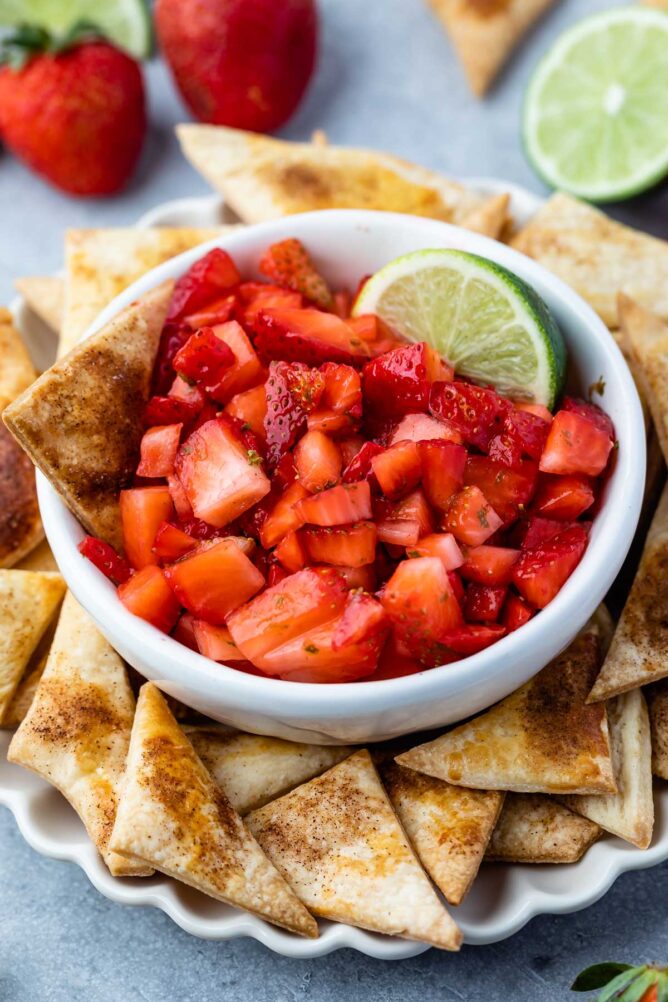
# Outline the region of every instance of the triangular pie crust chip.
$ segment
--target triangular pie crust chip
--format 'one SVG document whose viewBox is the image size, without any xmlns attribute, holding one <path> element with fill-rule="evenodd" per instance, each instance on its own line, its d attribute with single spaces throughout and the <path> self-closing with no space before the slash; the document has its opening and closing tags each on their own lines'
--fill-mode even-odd
<svg viewBox="0 0 668 1002">
<path fill-rule="evenodd" d="M 31 770 L 61 791 L 79 815 L 85 828 L 113 875 L 146 875 L 152 871 L 144 864 L 139 865 L 111 852 L 109 845 L 129 743 L 134 711 L 134 700 L 122 661 L 69 592 L 65 599 L 48 660 L 30 708 L 11 742 L 7 759 Z"/>
<path fill-rule="evenodd" d="M 111 843 L 113 849 L 130 858 L 140 860 L 220 901 L 242 908 L 283 927 L 310 937 L 318 936 L 317 924 L 266 856 L 200 760 L 156 687 L 148 682 L 140 691 L 127 761 L 126 775 Z"/>
<path fill-rule="evenodd" d="M 423 941 L 444 949 L 457 950 L 461 943 L 461 932 L 442 905 L 417 860 L 383 788 L 368 751 L 362 749 L 322 775 L 248 816 L 247 823 L 269 856 L 309 909 L 318 916 L 380 932 Z"/>
<path fill-rule="evenodd" d="M 538 864 L 565 864 L 577 862 L 602 833 L 599 826 L 583 817 L 572 812 L 551 797 L 540 794 L 524 794 L 508 793 L 499 821 L 493 833 L 486 856 L 486 861 Z"/>
<path fill-rule="evenodd" d="M 57 620 L 53 620 L 47 628 L 32 655 L 0 723 L 0 728 L 8 730 L 15 730 L 24 719 L 32 703 L 37 687 L 45 669 L 56 628 Z"/>
<path fill-rule="evenodd" d="M 539 17 L 553 4 L 556 0 L 430 0 L 430 4 L 446 29 L 465 71 L 472 91 L 479 97 L 483 96 L 522 38 Z"/>
<path fill-rule="evenodd" d="M 65 288 L 63 279 L 55 276 L 37 276 L 19 278 L 15 280 L 14 284 L 17 290 L 21 294 L 32 311 L 57 334 L 60 330 L 64 309 L 64 296 Z"/>
<path fill-rule="evenodd" d="M 464 899 L 475 879 L 503 804 L 505 794 L 501 792 L 473 790 L 455 786 L 395 764 L 390 763 L 381 768 L 381 776 L 393 806 L 422 864 L 450 904 L 459 905 Z"/>
<path fill-rule="evenodd" d="M 648 403 L 665 460 L 668 462 L 668 324 L 623 294 L 618 296 L 618 308 L 620 327 L 630 346 L 634 362 L 634 374 L 640 383 L 644 397 Z"/>
<path fill-rule="evenodd" d="M 652 754 L 649 715 L 643 693 L 638 689 L 618 696 L 608 703 L 608 717 L 613 766 L 618 792 L 607 796 L 570 796 L 563 798 L 564 804 L 572 810 L 586 817 L 607 831 L 643 849 L 648 848 L 651 842 L 654 820 L 654 809 L 652 783 Z"/>
<path fill-rule="evenodd" d="M 600 705 L 594 714 L 584 700 L 599 665 L 599 639 L 594 631 L 577 636 L 570 647 L 527 683 L 487 712 L 431 741 L 399 755 L 396 760 L 399 764 L 458 785 L 481 789 L 511 790 L 517 792 L 563 793 L 568 792 L 595 793 L 615 792 L 605 707 Z"/>
<path fill-rule="evenodd" d="M 122 541 L 118 492 L 130 483 L 135 471 L 143 429 L 143 409 L 148 398 L 153 367 L 172 291 L 172 282 L 161 285 L 131 305 L 48 370 L 4 412 L 3 419 L 13 435 L 60 494 L 87 531 L 121 549 Z"/>
<path fill-rule="evenodd" d="M 484 203 L 465 216 L 461 223 L 464 228 L 488 237 L 492 239 L 501 239 L 503 234 L 510 222 L 509 208 L 510 202 L 510 194 L 503 193 L 486 199 Z"/>
<path fill-rule="evenodd" d="M 47 540 L 44 539 L 33 549 L 15 565 L 15 569 L 34 571 L 58 572 L 59 568 Z"/>
<path fill-rule="evenodd" d="M 346 746 L 324 746 L 303 744 L 231 730 L 194 726 L 183 728 L 199 757 L 240 815 L 259 808 L 330 768 L 350 755 L 354 749 Z"/>
<path fill-rule="evenodd" d="M 664 780 L 668 780 L 668 681 L 663 681 L 647 690 L 649 703 L 652 743 L 652 765 L 653 773 Z"/>
<path fill-rule="evenodd" d="M 510 242 L 513 247 L 538 261 L 568 284 L 597 311 L 605 323 L 613 329 L 617 323 L 617 296 L 620 290 L 661 317 L 668 320 L 668 242 L 619 223 L 587 204 L 563 193 L 557 193 L 551 197 L 529 222 Z"/>
<path fill-rule="evenodd" d="M 59 574 L 13 570 L 0 570 L 0 722 L 4 717 L 27 666 L 43 635 L 54 616 L 65 592 L 65 583 Z"/>
<path fill-rule="evenodd" d="M 668 487 L 666 485 L 649 530 L 640 563 L 606 658 L 589 696 L 590 703 L 603 700 L 668 676 L 668 589 L 666 585 L 668 566 Z"/>
<path fill-rule="evenodd" d="M 5 308 L 0 308 L 0 412 L 20 394 L 29 387 L 36 377 L 36 372 L 28 351 L 20 335 L 14 326 L 11 314 Z"/>
<path fill-rule="evenodd" d="M 466 215 L 481 204 L 483 199 L 463 186 L 435 172 L 382 152 L 312 143 L 296 143 L 220 126 L 187 124 L 178 126 L 177 132 L 184 154 L 196 169 L 224 196 L 229 207 L 246 223 L 260 222 L 306 211 L 337 208 L 368 209 L 408 213 L 460 224 Z"/>
</svg>

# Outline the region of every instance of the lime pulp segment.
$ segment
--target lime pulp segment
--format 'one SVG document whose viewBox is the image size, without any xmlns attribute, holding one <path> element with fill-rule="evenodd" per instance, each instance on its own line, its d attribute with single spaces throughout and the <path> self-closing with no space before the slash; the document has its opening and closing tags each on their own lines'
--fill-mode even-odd
<svg viewBox="0 0 668 1002">
<path fill-rule="evenodd" d="M 523 128 L 526 151 L 536 170 L 550 185 L 594 201 L 604 202 L 628 197 L 652 186 L 668 173 L 668 13 L 638 5 L 613 9 L 585 19 L 563 34 L 540 63 L 527 89 Z"/>
<path fill-rule="evenodd" d="M 144 58 L 150 55 L 152 48 L 152 31 L 150 14 L 145 0 L 52 0 L 0 0 L 0 26 L 7 27 L 28 24 L 45 28 L 60 35 L 79 22 L 85 22 L 97 26 L 107 38 L 136 58 Z"/>
<path fill-rule="evenodd" d="M 400 334 L 411 341 L 426 341 L 454 366 L 457 373 L 482 384 L 493 385 L 498 391 L 515 399 L 540 403 L 552 408 L 563 385 L 565 365 L 565 350 L 561 333 L 542 299 L 516 275 L 492 261 L 466 252 L 444 249 L 412 252 L 385 266 L 365 284 L 353 308 L 353 315 L 376 313 Z"/>
</svg>

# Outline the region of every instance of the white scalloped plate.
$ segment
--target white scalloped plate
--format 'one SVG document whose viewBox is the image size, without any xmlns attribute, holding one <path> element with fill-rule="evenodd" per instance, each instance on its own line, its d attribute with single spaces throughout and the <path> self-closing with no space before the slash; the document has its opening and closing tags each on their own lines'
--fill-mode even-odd
<svg viewBox="0 0 668 1002">
<path fill-rule="evenodd" d="M 59 794 L 38 777 L 5 761 L 11 735 L 0 732 L 0 803 L 11 809 L 22 835 L 34 850 L 49 857 L 79 864 L 97 890 L 117 903 L 159 907 L 187 932 L 202 938 L 220 940 L 250 936 L 281 955 L 297 958 L 318 957 L 345 946 L 379 959 L 404 959 L 426 951 L 425 945 L 323 921 L 319 940 L 304 940 L 267 924 L 260 919 L 224 905 L 166 877 L 157 876 L 147 879 L 112 878 L 93 846 L 76 814 Z M 623 872 L 654 866 L 668 859 L 668 785 L 662 784 L 655 793 L 657 815 L 653 845 L 644 853 L 617 839 L 608 836 L 593 846 L 579 863 L 565 866 L 484 865 L 464 905 L 451 911 L 463 930 L 465 942 L 474 945 L 492 944 L 512 935 L 538 914 L 560 914 L 577 911 L 599 900 Z M 165 225 L 213 226 L 230 220 L 219 197 L 185 198 L 158 206 L 139 220 L 138 226 Z M 11 305 L 18 324 L 41 366 L 48 365 L 51 345 L 45 329 L 20 299 Z M 541 204 L 539 198 L 522 188 L 491 179 L 478 179 L 467 182 L 487 194 L 510 190 L 513 200 L 513 215 L 523 223 Z"/>
</svg>

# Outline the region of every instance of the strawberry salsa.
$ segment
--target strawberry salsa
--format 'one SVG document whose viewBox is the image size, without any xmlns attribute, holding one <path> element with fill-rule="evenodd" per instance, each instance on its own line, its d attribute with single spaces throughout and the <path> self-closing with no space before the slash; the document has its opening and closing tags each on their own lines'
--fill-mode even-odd
<svg viewBox="0 0 668 1002">
<path fill-rule="evenodd" d="M 333 682 L 394 677 L 466 658 L 522 626 L 554 598 L 584 555 L 593 513 L 616 437 L 610 419 L 595 404 L 566 396 L 554 416 L 543 405 L 515 402 L 461 378 L 428 344 L 403 342 L 377 315 L 350 317 L 351 297 L 347 292 L 332 293 L 300 242 L 291 238 L 268 248 L 258 266 L 266 281 L 244 281 L 230 255 L 217 248 L 198 260 L 176 284 L 156 363 L 135 483 L 119 495 L 125 558 L 103 542 L 87 536 L 80 548 L 118 587 L 119 598 L 129 610 L 203 655 L 251 673 L 298 681 Z"/>
</svg>

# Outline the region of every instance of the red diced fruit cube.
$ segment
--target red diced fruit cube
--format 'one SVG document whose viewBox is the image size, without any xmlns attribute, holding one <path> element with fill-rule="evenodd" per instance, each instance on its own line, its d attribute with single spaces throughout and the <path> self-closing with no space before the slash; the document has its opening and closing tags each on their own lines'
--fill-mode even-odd
<svg viewBox="0 0 668 1002">
<path fill-rule="evenodd" d="M 377 583 L 375 568 L 371 563 L 357 567 L 337 565 L 337 570 L 345 580 L 349 589 L 361 589 L 364 591 L 371 592 L 375 590 Z"/>
<path fill-rule="evenodd" d="M 289 533 L 301 527 L 305 520 L 297 508 L 297 504 L 308 496 L 308 491 L 300 482 L 295 481 L 279 496 L 263 521 L 259 529 L 260 542 L 265 549 L 269 549 L 274 546 Z"/>
<path fill-rule="evenodd" d="M 349 462 L 343 472 L 342 478 L 344 483 L 352 483 L 373 476 L 372 465 L 373 458 L 383 452 L 383 447 L 373 442 L 365 442 L 359 450 Z"/>
<path fill-rule="evenodd" d="M 467 459 L 464 478 L 466 485 L 478 487 L 500 517 L 505 525 L 512 523 L 532 498 L 535 488 L 537 476 L 537 465 L 530 461 L 524 461 L 519 469 L 511 469 L 484 456 L 469 455 Z"/>
<path fill-rule="evenodd" d="M 463 485 L 467 454 L 464 447 L 448 441 L 431 441 L 419 443 L 419 453 L 421 464 L 422 487 L 430 503 L 441 512 L 446 510 L 454 494 L 458 492 Z"/>
<path fill-rule="evenodd" d="M 461 444 L 461 437 L 455 428 L 443 421 L 439 421 L 427 414 L 408 414 L 402 418 L 391 435 L 389 443 L 391 445 L 401 441 L 407 441 L 420 442 L 432 440 L 442 440 Z"/>
<path fill-rule="evenodd" d="M 232 430 L 222 421 L 215 419 L 207 422 L 189 436 L 178 452 L 176 462 L 176 473 L 196 517 L 204 520 L 218 527 L 225 526 L 254 505 L 270 491 L 270 482 L 261 467 L 241 444 Z"/>
<path fill-rule="evenodd" d="M 541 475 L 535 497 L 531 509 L 539 514 L 558 521 L 571 521 L 576 519 L 593 505 L 595 498 L 593 483 L 587 476 L 578 475 L 558 476 Z"/>
<path fill-rule="evenodd" d="M 566 528 L 570 524 L 554 519 L 543 518 L 538 516 L 533 516 L 528 519 L 525 533 L 521 543 L 521 550 L 533 549 L 547 542 Z"/>
<path fill-rule="evenodd" d="M 153 551 L 160 562 L 174 562 L 197 547 L 197 540 L 179 528 L 165 521 L 159 527 L 154 540 Z"/>
<path fill-rule="evenodd" d="M 492 536 L 503 523 L 479 488 L 470 486 L 466 487 L 453 498 L 444 518 L 444 528 L 452 533 L 458 541 L 471 546 L 479 546 Z"/>
<path fill-rule="evenodd" d="M 239 607 L 264 586 L 265 578 L 231 537 L 214 542 L 200 544 L 198 549 L 165 569 L 166 579 L 182 605 L 197 617 L 217 625 L 223 623 L 230 612 Z"/>
<path fill-rule="evenodd" d="M 274 552 L 275 557 L 286 570 L 293 573 L 303 568 L 307 562 L 307 556 L 298 533 L 293 531 L 283 537 Z"/>
<path fill-rule="evenodd" d="M 337 438 L 337 444 L 340 450 L 342 459 L 342 467 L 345 469 L 358 454 L 365 444 L 365 439 L 358 435 L 352 435 L 345 437 Z"/>
<path fill-rule="evenodd" d="M 467 622 L 493 623 L 499 619 L 508 591 L 507 586 L 496 586 L 472 582 L 467 588 L 464 606 L 464 614 Z"/>
<path fill-rule="evenodd" d="M 391 502 L 381 498 L 376 504 L 374 513 L 377 519 L 378 539 L 384 543 L 401 546 L 413 546 L 419 538 L 433 533 L 434 526 L 433 515 L 425 496 L 421 490 L 415 490 L 399 501 Z"/>
<path fill-rule="evenodd" d="M 181 483 L 175 474 L 167 478 L 168 489 L 178 517 L 181 521 L 193 518 L 193 511 L 189 501 Z"/>
<path fill-rule="evenodd" d="M 114 548 L 109 544 L 88 534 L 78 545 L 79 552 L 90 561 L 111 581 L 116 585 L 120 585 L 131 576 L 132 571 L 128 562 L 118 555 Z"/>
<path fill-rule="evenodd" d="M 362 393 L 359 373 L 351 366 L 329 362 L 322 365 L 320 371 L 324 379 L 324 390 L 317 407 L 308 414 L 308 429 L 317 430 L 334 435 L 348 435 L 357 429 L 362 415 Z"/>
<path fill-rule="evenodd" d="M 531 619 L 535 611 L 525 600 L 511 592 L 508 596 L 503 610 L 502 621 L 508 633 L 513 632 Z"/>
<path fill-rule="evenodd" d="M 187 314 L 200 310 L 208 304 L 220 298 L 223 293 L 240 282 L 240 275 L 230 255 L 217 247 L 195 262 L 184 276 L 178 279 L 175 285 L 169 310 L 168 319 L 174 321 L 182 318 Z"/>
<path fill-rule="evenodd" d="M 209 327 L 225 323 L 230 320 L 233 316 L 237 300 L 234 294 L 221 297 L 207 304 L 202 310 L 184 316 L 184 323 L 194 331 L 204 327 Z"/>
<path fill-rule="evenodd" d="M 227 624 L 234 641 L 246 658 L 259 668 L 264 670 L 264 658 L 271 650 L 332 620 L 342 612 L 347 596 L 347 587 L 343 578 L 332 568 L 307 568 L 287 577 L 235 611 L 228 619 Z"/>
<path fill-rule="evenodd" d="M 334 632 L 332 644 L 333 650 L 338 651 L 352 644 L 356 644 L 388 629 L 389 623 L 386 612 L 382 604 L 370 595 L 364 592 L 350 592 L 345 607 Z"/>
<path fill-rule="evenodd" d="M 200 383 L 208 389 L 217 385 L 226 371 L 235 364 L 236 358 L 231 349 L 224 341 L 218 338 L 211 327 L 203 327 L 195 332 L 176 354 L 173 361 L 174 369 L 185 379 Z"/>
<path fill-rule="evenodd" d="M 296 509 L 306 524 L 321 526 L 332 526 L 351 523 L 372 518 L 371 492 L 367 481 L 361 481 L 357 483 L 341 485 L 323 491 L 316 495 L 305 498 L 297 504 Z"/>
<path fill-rule="evenodd" d="M 300 531 L 300 536 L 310 561 L 344 568 L 360 568 L 374 562 L 376 555 L 377 527 L 373 521 L 365 521 L 353 525 L 322 527 L 307 526 Z"/>
<path fill-rule="evenodd" d="M 465 589 L 464 584 L 460 575 L 456 570 L 448 570 L 448 578 L 456 598 L 460 606 L 463 606 L 465 599 Z"/>
<path fill-rule="evenodd" d="M 422 468 L 420 451 L 417 442 L 400 442 L 377 454 L 371 461 L 372 471 L 384 495 L 389 498 L 399 498 L 415 488 L 420 481 L 422 473 Z"/>
<path fill-rule="evenodd" d="M 265 655 L 262 662 L 262 670 L 267 674 L 274 675 L 287 680 L 315 683 L 349 682 L 374 673 L 385 638 L 383 634 L 376 634 L 336 650 L 333 644 L 340 622 L 339 618 L 289 641 Z"/>
<path fill-rule="evenodd" d="M 400 347 L 380 355 L 365 366 L 363 373 L 363 395 L 366 406 L 382 415 L 397 416 L 428 410 L 430 389 L 434 380 L 443 380 L 445 375 L 439 355 L 424 342 Z"/>
<path fill-rule="evenodd" d="M 466 624 L 460 627 L 450 631 L 443 636 L 442 640 L 443 646 L 455 653 L 465 657 L 473 655 L 485 649 L 502 638 L 506 632 L 505 626 L 497 624 Z"/>
<path fill-rule="evenodd" d="M 540 462 L 540 470 L 545 473 L 560 474 L 585 474 L 591 476 L 597 476 L 605 470 L 613 443 L 608 434 L 587 417 L 575 412 L 562 410 L 555 415 Z"/>
<path fill-rule="evenodd" d="M 180 603 L 167 582 L 163 570 L 156 566 L 149 566 L 144 567 L 119 586 L 118 595 L 124 606 L 135 615 L 145 620 L 158 629 L 166 633 L 171 631 L 180 615 L 181 609 Z"/>
<path fill-rule="evenodd" d="M 298 293 L 272 285 L 264 285 L 260 283 L 247 283 L 257 286 L 255 293 L 248 297 L 247 305 L 237 309 L 237 318 L 247 327 L 253 328 L 257 317 L 259 313 L 269 309 L 299 309 L 303 307 L 303 297 Z"/>
<path fill-rule="evenodd" d="M 225 407 L 225 412 L 250 428 L 256 436 L 263 440 L 265 439 L 265 421 L 267 410 L 267 402 L 265 386 L 261 385 L 237 394 L 231 399 Z"/>
<path fill-rule="evenodd" d="M 245 660 L 244 656 L 240 653 L 227 627 L 212 624 L 200 619 L 193 619 L 193 633 L 197 648 L 202 655 L 216 661 L 221 662 Z"/>
<path fill-rule="evenodd" d="M 294 460 L 300 482 L 309 492 L 318 492 L 336 485 L 341 474 L 342 462 L 341 452 L 338 445 L 320 431 L 308 431 L 298 442 L 294 450 Z"/>
<path fill-rule="evenodd" d="M 531 550 L 523 551 L 513 570 L 513 582 L 523 598 L 536 608 L 542 609 L 555 597 L 581 560 L 587 546 L 588 536 L 584 527 L 577 524 L 560 533 L 547 542 Z"/>
<path fill-rule="evenodd" d="M 331 310 L 342 319 L 346 319 L 349 317 L 352 304 L 352 297 L 349 289 L 342 289 L 334 292 Z"/>
<path fill-rule="evenodd" d="M 519 550 L 488 545 L 481 545 L 467 550 L 465 558 L 460 569 L 460 573 L 466 580 L 485 585 L 503 586 L 509 584 L 512 576 L 512 570 L 520 555 Z"/>
<path fill-rule="evenodd" d="M 178 398 L 170 394 L 169 396 L 154 396 L 148 401 L 144 413 L 144 423 L 147 427 L 189 423 L 195 419 L 201 409 L 202 403 L 197 404 L 188 400 Z"/>
<path fill-rule="evenodd" d="M 361 362 L 369 356 L 368 346 L 353 334 L 344 321 L 332 314 L 315 309 L 268 309 L 258 313 L 254 323 L 255 343 L 260 354 L 266 359 L 303 362 L 308 365 L 317 366 L 328 361 L 351 364 L 358 358 Z"/>
<path fill-rule="evenodd" d="M 449 533 L 437 533 L 424 536 L 417 543 L 410 547 L 406 554 L 409 558 L 428 556 L 439 557 L 446 571 L 454 570 L 461 567 L 464 562 L 464 557 L 453 535 Z"/>
<path fill-rule="evenodd" d="M 177 352 L 192 334 L 192 330 L 187 323 L 174 323 L 168 322 L 164 326 L 162 331 L 152 378 L 151 393 L 162 396 L 166 395 L 174 380 L 173 358 Z"/>
<path fill-rule="evenodd" d="M 199 650 L 195 637 L 194 630 L 194 618 L 190 613 L 184 612 L 179 619 L 172 631 L 171 636 L 176 640 L 195 652 Z"/>
<path fill-rule="evenodd" d="M 297 238 L 289 238 L 269 246 L 259 261 L 259 271 L 277 284 L 299 292 L 312 302 L 325 309 L 329 309 L 333 305 L 332 295 L 326 282 L 317 270 L 304 245 Z"/>
<path fill-rule="evenodd" d="M 569 397 L 565 397 L 562 402 L 561 409 L 570 412 L 578 414 L 587 419 L 603 432 L 614 442 L 615 436 L 615 430 L 612 421 L 609 417 L 601 408 L 594 404 L 578 398 Z"/>
<path fill-rule="evenodd" d="M 424 664 L 431 666 L 440 664 L 442 658 L 441 637 L 449 630 L 461 625 L 462 613 L 441 560 L 435 557 L 422 557 L 401 562 L 381 593 L 381 601 L 393 625 L 395 633 L 411 654 Z"/>
<path fill-rule="evenodd" d="M 160 525 L 165 521 L 169 521 L 175 514 L 168 486 L 156 486 L 123 490 L 120 494 L 120 508 L 124 549 L 131 566 L 138 570 L 150 564 L 157 564 L 158 559 L 153 550 L 154 541 Z"/>
<path fill-rule="evenodd" d="M 178 449 L 183 425 L 179 423 L 165 426 L 153 426 L 145 432 L 140 445 L 140 462 L 137 468 L 137 476 L 150 478 L 167 477 L 173 474 L 176 455 Z"/>
<path fill-rule="evenodd" d="M 531 413 L 516 410 L 506 415 L 501 432 L 494 436 L 490 442 L 488 452 L 489 458 L 512 468 L 521 468 L 523 459 L 527 458 L 535 460 L 540 459 L 551 425 Z"/>
<path fill-rule="evenodd" d="M 278 361 L 270 364 L 268 380 L 265 384 L 267 407 L 264 423 L 264 428 L 267 445 L 267 460 L 271 468 L 275 467 L 281 459 L 293 445 L 297 438 L 306 429 L 306 414 L 290 391 L 289 376 L 291 366 L 287 363 Z"/>
<path fill-rule="evenodd" d="M 235 320 L 212 327 L 214 333 L 232 352 L 235 358 L 234 364 L 224 372 L 216 384 L 207 388 L 207 392 L 218 402 L 225 404 L 235 395 L 258 385 L 262 380 L 264 372 L 259 359 L 247 335 Z"/>
<path fill-rule="evenodd" d="M 528 413 L 540 418 L 549 425 L 553 419 L 553 415 L 548 408 L 541 404 L 525 403 L 515 403 L 515 410 Z"/>
<path fill-rule="evenodd" d="M 307 414 L 317 408 L 325 391 L 325 375 L 319 370 L 298 362 L 287 363 L 285 371 L 288 388 L 297 405 Z"/>
<path fill-rule="evenodd" d="M 466 443 L 486 452 L 494 435 L 501 430 L 504 420 L 512 405 L 493 390 L 458 381 L 435 383 L 430 393 L 429 407 L 433 416 L 446 421 L 455 427 Z"/>
</svg>

